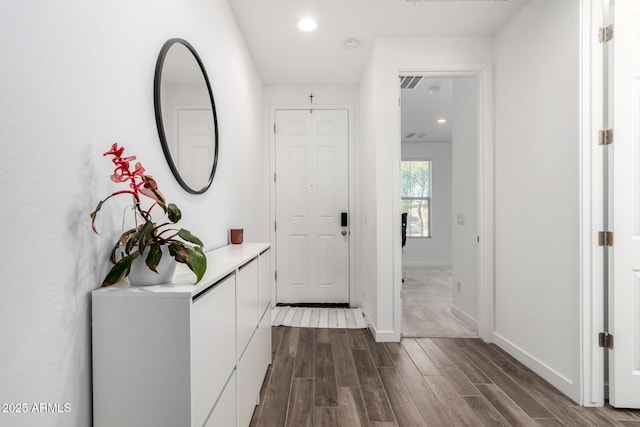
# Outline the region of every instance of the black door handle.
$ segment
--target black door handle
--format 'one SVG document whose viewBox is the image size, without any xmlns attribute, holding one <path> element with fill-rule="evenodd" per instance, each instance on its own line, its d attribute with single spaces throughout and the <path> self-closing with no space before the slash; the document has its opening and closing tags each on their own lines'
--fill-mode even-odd
<svg viewBox="0 0 640 427">
<path fill-rule="evenodd" d="M 342 212 L 341 215 L 341 226 L 343 227 L 347 227 L 348 225 L 348 216 L 347 212 Z"/>
</svg>

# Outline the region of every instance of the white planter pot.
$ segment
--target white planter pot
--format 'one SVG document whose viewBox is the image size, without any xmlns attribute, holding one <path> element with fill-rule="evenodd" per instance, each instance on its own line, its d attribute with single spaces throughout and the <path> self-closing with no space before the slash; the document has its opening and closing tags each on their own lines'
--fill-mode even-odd
<svg viewBox="0 0 640 427">
<path fill-rule="evenodd" d="M 144 252 L 142 256 L 137 257 L 132 264 L 130 272 L 128 276 L 129 281 L 132 286 L 146 286 L 163 284 L 170 282 L 174 275 L 177 264 L 173 257 L 171 257 L 167 246 L 162 246 L 162 257 L 160 262 L 156 269 L 158 273 L 156 273 L 149 269 L 145 262 L 147 251 Z"/>
</svg>

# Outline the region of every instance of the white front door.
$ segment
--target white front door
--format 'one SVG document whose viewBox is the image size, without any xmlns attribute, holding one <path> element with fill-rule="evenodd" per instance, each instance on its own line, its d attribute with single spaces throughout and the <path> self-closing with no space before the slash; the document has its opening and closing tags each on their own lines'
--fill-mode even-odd
<svg viewBox="0 0 640 427">
<path fill-rule="evenodd" d="M 612 270 L 609 286 L 609 331 L 614 337 L 613 348 L 610 352 L 609 363 L 610 404 L 622 408 L 640 408 L 640 0 L 616 0 L 614 14 L 614 35 L 612 41 L 613 57 L 613 120 L 614 142 L 609 149 L 613 157 L 611 194 L 613 227 Z"/>
<path fill-rule="evenodd" d="M 348 163 L 348 139 L 349 131 L 348 110 L 275 110 L 276 224 L 276 269 L 277 273 L 276 298 L 278 303 L 349 303 L 349 227 L 342 224 L 342 213 L 348 214 Z"/>
</svg>

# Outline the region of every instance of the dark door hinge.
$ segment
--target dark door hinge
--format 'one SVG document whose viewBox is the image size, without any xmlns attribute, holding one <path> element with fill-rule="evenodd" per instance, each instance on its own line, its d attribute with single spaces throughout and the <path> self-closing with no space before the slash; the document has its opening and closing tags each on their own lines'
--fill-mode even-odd
<svg viewBox="0 0 640 427">
<path fill-rule="evenodd" d="M 607 246 L 612 247 L 613 245 L 613 232 L 607 231 L 602 231 L 598 232 L 598 246 Z"/>
<path fill-rule="evenodd" d="M 607 130 L 603 130 L 599 131 L 598 144 L 601 145 L 609 145 L 613 143 L 613 129 L 609 129 Z"/>
<path fill-rule="evenodd" d="M 601 332 L 600 334 L 599 332 L 598 343 L 600 348 L 604 348 L 613 349 L 613 335 L 610 334 L 605 332 Z"/>
</svg>

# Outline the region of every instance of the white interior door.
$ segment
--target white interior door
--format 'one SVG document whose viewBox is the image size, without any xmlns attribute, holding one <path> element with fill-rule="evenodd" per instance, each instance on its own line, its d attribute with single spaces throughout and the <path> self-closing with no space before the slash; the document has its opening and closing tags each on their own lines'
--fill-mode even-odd
<svg viewBox="0 0 640 427">
<path fill-rule="evenodd" d="M 609 364 L 610 403 L 615 407 L 640 408 L 640 0 L 615 0 L 614 23 L 613 52 L 613 127 L 615 140 L 612 146 L 612 177 L 611 196 L 614 240 L 613 245 L 612 275 L 609 284 L 609 330 L 614 337 L 613 349 L 610 353 Z"/>
<path fill-rule="evenodd" d="M 177 150 L 178 154 L 177 165 L 181 176 L 188 186 L 199 190 L 207 185 L 213 163 L 214 151 L 214 130 L 211 109 L 179 109 L 177 113 L 177 129 L 178 137 Z"/>
<path fill-rule="evenodd" d="M 348 110 L 277 110 L 275 114 L 276 188 L 276 266 L 277 274 L 276 297 L 278 303 L 349 303 L 349 226 L 342 226 L 341 213 L 348 213 Z"/>
</svg>

